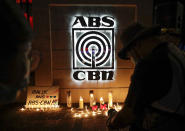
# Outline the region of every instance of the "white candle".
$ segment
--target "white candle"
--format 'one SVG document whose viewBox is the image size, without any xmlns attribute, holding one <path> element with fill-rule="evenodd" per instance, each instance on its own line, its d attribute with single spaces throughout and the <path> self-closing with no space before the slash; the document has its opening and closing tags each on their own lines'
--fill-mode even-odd
<svg viewBox="0 0 185 131">
<path fill-rule="evenodd" d="M 71 92 L 69 91 L 67 91 L 67 107 L 70 108 L 71 108 L 71 104 L 72 106 L 71 101 Z"/>
<path fill-rule="evenodd" d="M 79 103 L 79 108 L 82 109 L 84 108 L 83 98 L 80 96 Z"/>
<path fill-rule="evenodd" d="M 103 97 L 100 97 L 100 105 L 104 104 L 104 102 Z"/>
<path fill-rule="evenodd" d="M 112 92 L 110 92 L 108 93 L 108 97 L 109 103 L 108 104 L 109 108 L 112 107 L 113 103 L 112 98 Z"/>
<path fill-rule="evenodd" d="M 90 107 L 92 107 L 94 102 L 94 95 L 93 90 L 90 90 Z"/>
</svg>

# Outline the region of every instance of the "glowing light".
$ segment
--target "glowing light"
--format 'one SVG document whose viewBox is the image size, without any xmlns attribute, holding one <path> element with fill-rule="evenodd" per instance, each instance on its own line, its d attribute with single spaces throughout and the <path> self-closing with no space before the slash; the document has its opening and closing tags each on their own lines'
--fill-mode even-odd
<svg viewBox="0 0 185 131">
<path fill-rule="evenodd" d="M 83 115 L 86 117 L 88 117 L 88 114 Z"/>
<path fill-rule="evenodd" d="M 100 104 L 104 104 L 104 102 L 103 97 L 100 97 Z"/>
<path fill-rule="evenodd" d="M 25 111 L 25 109 L 23 108 L 19 109 L 22 111 Z"/>
<path fill-rule="evenodd" d="M 70 56 L 73 56 L 71 67 L 72 67 L 71 76 L 73 81 L 79 83 L 79 84 L 83 82 L 83 81 L 87 81 L 96 82 L 97 80 L 101 82 L 109 82 L 110 80 L 114 80 L 115 68 L 116 64 L 115 63 L 115 42 L 115 34 L 114 27 L 115 29 L 117 23 L 116 22 L 115 18 L 109 15 L 99 15 L 101 16 L 92 15 L 89 17 L 78 15 L 73 16 L 69 27 L 72 27 L 71 33 L 73 46 L 73 54 Z"/>
<path fill-rule="evenodd" d="M 117 105 L 114 105 L 114 109 L 118 112 L 122 109 L 122 105 L 121 107 L 117 102 Z"/>
<path fill-rule="evenodd" d="M 79 108 L 82 109 L 84 108 L 83 98 L 80 96 L 79 103 Z"/>
<path fill-rule="evenodd" d="M 60 108 L 60 106 L 59 105 L 55 105 L 55 108 Z"/>
<path fill-rule="evenodd" d="M 70 108 L 71 108 L 72 104 L 71 96 L 71 92 L 69 91 L 67 91 L 67 107 Z"/>
<path fill-rule="evenodd" d="M 76 114 L 75 112 L 74 117 L 79 117 L 80 119 L 81 115 L 82 114 L 77 113 Z"/>
<path fill-rule="evenodd" d="M 96 116 L 96 112 L 93 111 L 92 114 L 92 116 Z"/>
<path fill-rule="evenodd" d="M 107 111 L 104 113 L 106 115 L 104 116 L 108 116 L 108 111 Z"/>
<path fill-rule="evenodd" d="M 90 90 L 90 107 L 92 107 L 94 102 L 94 94 L 93 90 Z"/>
<path fill-rule="evenodd" d="M 109 92 L 108 95 L 108 99 L 109 101 L 108 106 L 109 108 L 112 107 L 113 104 L 112 99 L 112 92 Z"/>
</svg>

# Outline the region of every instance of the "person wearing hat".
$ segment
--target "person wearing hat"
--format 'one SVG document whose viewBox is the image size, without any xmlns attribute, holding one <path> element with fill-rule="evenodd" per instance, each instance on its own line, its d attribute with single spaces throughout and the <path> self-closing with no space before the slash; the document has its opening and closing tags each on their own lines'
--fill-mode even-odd
<svg viewBox="0 0 185 131">
<path fill-rule="evenodd" d="M 124 47 L 117 55 L 122 59 L 130 59 L 135 64 L 135 68 L 132 76 L 131 81 L 128 92 L 123 109 L 119 112 L 112 116 L 108 119 L 107 124 L 110 129 L 114 129 L 123 128 L 130 126 L 130 131 L 155 131 L 174 130 L 183 131 L 184 129 L 185 97 L 185 55 L 172 43 L 166 41 L 162 41 L 160 37 L 161 33 L 161 27 L 159 26 L 146 27 L 138 23 L 134 23 L 127 27 L 124 31 L 121 36 L 122 42 Z"/>
<path fill-rule="evenodd" d="M 1 0 L 0 3 L 0 17 L 1 33 L 0 38 L 1 42 L 0 53 L 0 109 L 2 109 L 1 107 L 5 105 L 10 103 L 15 100 L 17 95 L 18 95 L 19 90 L 24 89 L 27 85 L 29 81 L 29 70 L 30 66 L 29 53 L 31 49 L 31 43 L 33 35 L 32 30 L 25 18 L 20 8 L 16 5 L 15 1 L 11 0 Z"/>
</svg>

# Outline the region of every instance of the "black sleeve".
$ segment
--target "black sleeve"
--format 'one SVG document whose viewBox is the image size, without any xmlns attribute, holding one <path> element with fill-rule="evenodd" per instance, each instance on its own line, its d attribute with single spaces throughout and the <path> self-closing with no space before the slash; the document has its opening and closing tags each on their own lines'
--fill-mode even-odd
<svg viewBox="0 0 185 131">
<path fill-rule="evenodd" d="M 131 82 L 126 100 L 126 104 L 131 107 L 133 108 L 135 113 L 138 114 L 142 113 L 143 109 L 144 108 L 149 105 L 154 101 L 159 99 L 166 94 L 169 90 L 171 86 L 171 81 L 172 77 L 170 64 L 169 64 L 168 60 L 162 59 L 160 59 L 154 60 L 153 59 L 148 61 L 143 61 L 137 64 L 137 65 L 131 78 Z"/>
</svg>

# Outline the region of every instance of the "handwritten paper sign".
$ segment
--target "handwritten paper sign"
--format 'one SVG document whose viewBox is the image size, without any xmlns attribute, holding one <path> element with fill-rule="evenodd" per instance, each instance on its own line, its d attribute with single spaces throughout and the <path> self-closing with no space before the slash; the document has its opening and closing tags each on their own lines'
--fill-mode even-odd
<svg viewBox="0 0 185 131">
<path fill-rule="evenodd" d="M 57 87 L 28 87 L 27 92 L 26 108 L 48 108 L 57 107 L 58 105 L 59 92 L 59 88 Z"/>
</svg>

